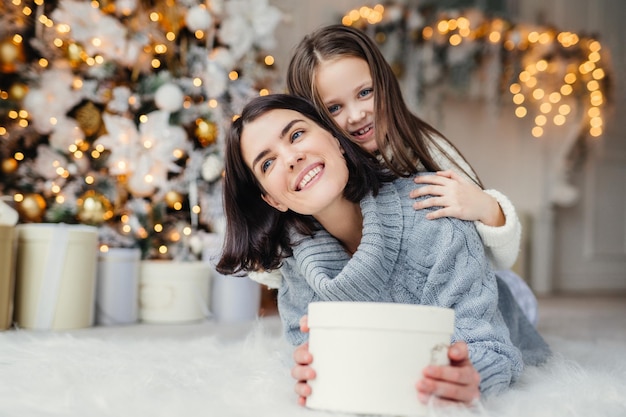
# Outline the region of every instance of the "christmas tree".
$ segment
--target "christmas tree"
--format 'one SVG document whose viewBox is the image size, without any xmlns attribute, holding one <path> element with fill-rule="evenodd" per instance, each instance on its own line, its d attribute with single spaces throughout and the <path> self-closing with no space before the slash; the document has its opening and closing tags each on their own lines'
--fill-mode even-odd
<svg viewBox="0 0 626 417">
<path fill-rule="evenodd" d="M 2 175 L 0 193 L 18 209 L 21 222 L 81 223 L 98 226 L 101 246 L 141 246 L 145 258 L 193 259 L 198 253 L 196 234 L 206 231 L 220 231 L 223 220 L 221 198 L 222 146 L 224 130 L 249 98 L 271 92 L 277 84 L 277 73 L 273 68 L 273 58 L 266 53 L 274 47 L 273 33 L 283 14 L 264 0 L 166 0 L 32 1 L 14 0 L 0 4 L 0 149 Z"/>
</svg>

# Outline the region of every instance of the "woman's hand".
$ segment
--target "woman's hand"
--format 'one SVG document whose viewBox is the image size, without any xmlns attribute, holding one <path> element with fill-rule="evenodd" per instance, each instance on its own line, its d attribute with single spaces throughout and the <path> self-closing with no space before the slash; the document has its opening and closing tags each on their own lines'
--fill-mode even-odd
<svg viewBox="0 0 626 417">
<path fill-rule="evenodd" d="M 435 396 L 438 403 L 462 403 L 468 405 L 474 404 L 480 397 L 479 385 L 480 383 L 480 376 L 473 366 L 469 359 L 469 354 L 466 342 L 455 342 L 448 350 L 448 355 L 451 365 L 445 366 L 428 365 L 423 372 L 423 378 L 417 382 L 416 386 L 418 393 L 418 397 L 422 403 L 427 403 L 431 396 Z"/>
<path fill-rule="evenodd" d="M 457 342 L 448 348 L 448 355 L 450 362 L 450 366 L 438 366 L 430 365 L 423 370 L 423 378 L 416 383 L 419 400 L 426 403 L 432 395 L 437 396 L 437 401 L 445 403 L 462 403 L 471 405 L 481 397 L 479 389 L 480 377 L 470 361 L 468 349 L 465 342 Z M 295 363 L 291 371 L 292 377 L 297 381 L 294 389 L 298 397 L 298 404 L 305 407 L 307 397 L 313 393 L 308 381 L 314 379 L 316 375 L 314 370 L 311 366 L 313 358 L 308 349 L 308 341 L 294 349 L 293 356 Z M 306 315 L 300 321 L 300 330 L 305 333 L 309 331 Z"/>
<path fill-rule="evenodd" d="M 293 356 L 295 363 L 291 371 L 292 377 L 296 380 L 295 391 L 298 396 L 298 404 L 302 406 L 306 406 L 306 398 L 311 395 L 312 390 L 308 382 L 310 380 L 315 378 L 316 374 L 311 365 L 313 358 L 308 349 L 308 342 L 306 342 L 296 348 L 293 354 Z M 305 333 L 309 332 L 307 316 L 305 314 L 300 321 L 300 330 Z"/>
<path fill-rule="evenodd" d="M 414 178 L 414 182 L 420 184 L 428 184 L 412 191 L 409 197 L 414 198 L 429 195 L 426 199 L 415 202 L 413 206 L 416 210 L 436 206 L 442 207 L 427 214 L 427 219 L 435 219 L 443 217 L 454 217 L 462 220 L 479 221 L 489 226 L 499 227 L 505 225 L 505 217 L 497 201 L 474 183 L 452 171 L 438 171 L 435 175 L 419 175 Z"/>
</svg>

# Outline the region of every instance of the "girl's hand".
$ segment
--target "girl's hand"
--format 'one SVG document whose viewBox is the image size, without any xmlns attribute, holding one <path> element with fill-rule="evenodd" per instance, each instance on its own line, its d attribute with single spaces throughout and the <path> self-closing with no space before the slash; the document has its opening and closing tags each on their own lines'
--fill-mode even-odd
<svg viewBox="0 0 626 417">
<path fill-rule="evenodd" d="M 479 388 L 480 380 L 480 376 L 473 366 L 469 359 L 469 354 L 466 342 L 455 342 L 448 350 L 448 355 L 450 362 L 450 366 L 440 366 L 430 365 L 425 368 L 423 372 L 423 378 L 417 382 L 416 387 L 420 401 L 426 404 L 431 396 L 435 396 L 437 403 L 445 404 L 448 403 L 462 403 L 470 406 L 480 399 L 480 394 Z"/>
<path fill-rule="evenodd" d="M 413 206 L 415 210 L 437 206 L 441 208 L 427 214 L 427 219 L 435 219 L 443 217 L 454 217 L 462 220 L 479 221 L 489 226 L 499 227 L 505 225 L 505 217 L 497 201 L 474 183 L 452 171 L 448 170 L 436 172 L 436 175 L 419 175 L 414 178 L 414 182 L 420 184 L 428 184 L 414 190 L 410 194 L 410 198 L 417 198 L 422 196 L 431 195 L 422 201 L 416 201 Z"/>
<path fill-rule="evenodd" d="M 296 348 L 293 355 L 295 364 L 292 368 L 291 373 L 292 377 L 297 381 L 294 389 L 298 397 L 298 404 L 302 406 L 306 406 L 306 398 L 311 395 L 312 390 L 308 382 L 308 380 L 314 379 L 316 375 L 315 372 L 311 366 L 313 359 L 308 349 L 308 342 L 306 342 Z M 307 316 L 303 316 L 300 321 L 300 330 L 305 333 L 309 332 Z"/>
</svg>

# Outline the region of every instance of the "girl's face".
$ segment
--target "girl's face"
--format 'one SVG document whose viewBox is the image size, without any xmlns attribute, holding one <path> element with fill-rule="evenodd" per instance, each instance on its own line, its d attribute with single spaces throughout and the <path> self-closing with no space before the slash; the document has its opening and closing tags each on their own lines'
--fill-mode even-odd
<svg viewBox="0 0 626 417">
<path fill-rule="evenodd" d="M 365 60 L 355 57 L 341 57 L 333 60 L 322 62 L 317 69 L 314 82 L 324 105 L 339 126 L 349 132 L 353 141 L 369 152 L 374 152 L 378 149 L 374 133 L 375 122 L 374 105 L 374 92 L 372 79 L 368 64 Z"/>
<path fill-rule="evenodd" d="M 291 210 L 298 213 L 318 217 L 332 208 L 334 203 L 343 199 L 343 192 L 348 180 L 348 169 L 338 140 L 314 122 L 295 111 L 283 109 L 275 109 L 244 125 L 240 143 L 243 159 L 266 192 L 262 197 L 268 204 L 281 211 Z"/>
</svg>

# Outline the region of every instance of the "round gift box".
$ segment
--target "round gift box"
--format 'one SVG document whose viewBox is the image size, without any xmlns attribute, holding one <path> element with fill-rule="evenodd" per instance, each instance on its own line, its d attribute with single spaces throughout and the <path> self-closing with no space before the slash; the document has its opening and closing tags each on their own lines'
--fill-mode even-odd
<svg viewBox="0 0 626 417">
<path fill-rule="evenodd" d="M 430 364 L 448 364 L 447 353 L 454 327 L 454 311 L 448 308 L 392 303 L 340 302 L 314 302 L 309 305 L 308 316 L 309 334 L 309 350 L 312 355 L 316 378 L 308 382 L 313 390 L 306 403 L 308 408 L 362 414 L 381 414 L 401 416 L 423 416 L 428 409 L 418 400 L 415 386 L 424 368 Z"/>
<path fill-rule="evenodd" d="M 219 273 L 214 269 L 211 272 L 212 276 L 211 295 L 211 313 L 216 320 L 222 322 L 243 322 L 255 320 L 258 316 L 261 302 L 261 285 L 247 277 L 226 276 Z"/>
<path fill-rule="evenodd" d="M 260 284 L 247 277 L 222 275 L 214 268 L 220 258 L 224 237 L 216 233 L 209 233 L 203 236 L 203 242 L 204 246 L 202 260 L 211 265 L 210 309 L 213 318 L 220 322 L 243 322 L 255 320 L 258 316 L 261 302 L 261 288 Z"/>
<path fill-rule="evenodd" d="M 0 330 L 5 330 L 11 327 L 13 315 L 13 307 L 15 276 L 14 270 L 15 262 L 15 243 L 14 236 L 16 235 L 14 226 L 0 225 Z"/>
<path fill-rule="evenodd" d="M 162 260 L 143 260 L 141 264 L 140 280 L 139 315 L 141 321 L 156 323 L 171 323 L 197 321 L 204 319 L 209 315 L 209 305 L 210 264 L 202 262 L 182 262 Z"/>
<path fill-rule="evenodd" d="M 100 252 L 98 256 L 96 303 L 96 323 L 102 325 L 113 325 L 134 323 L 138 321 L 139 283 L 139 278 L 141 251 L 137 248 L 110 248 L 105 252 Z"/>
<path fill-rule="evenodd" d="M 23 224 L 17 226 L 18 241 L 16 271 L 16 284 L 15 321 L 19 327 L 42 330 L 63 330 L 89 327 L 93 324 L 95 299 L 97 244 L 97 228 L 92 226 L 60 224 Z"/>
</svg>

